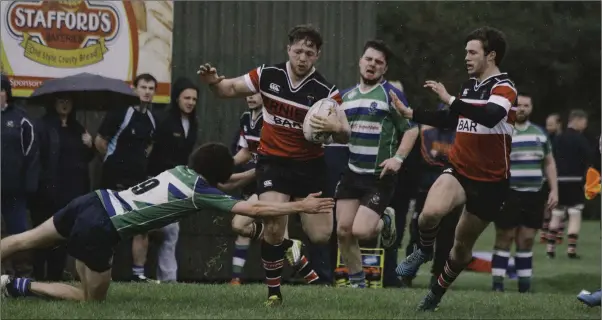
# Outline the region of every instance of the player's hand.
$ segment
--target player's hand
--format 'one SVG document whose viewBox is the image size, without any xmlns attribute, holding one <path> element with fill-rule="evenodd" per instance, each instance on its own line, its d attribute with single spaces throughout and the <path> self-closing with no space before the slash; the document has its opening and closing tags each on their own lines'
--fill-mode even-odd
<svg viewBox="0 0 602 320">
<path fill-rule="evenodd" d="M 331 133 L 340 132 L 341 124 L 336 114 L 326 117 L 319 116 L 314 114 L 310 119 L 310 126 L 317 132 L 326 132 Z"/>
<path fill-rule="evenodd" d="M 402 162 L 398 161 L 393 157 L 388 159 L 387 159 L 380 164 L 379 166 L 383 168 L 379 178 L 381 178 L 387 174 L 393 174 L 398 172 L 402 164 Z"/>
<path fill-rule="evenodd" d="M 332 213 L 333 208 L 335 203 L 333 198 L 317 198 L 323 193 L 320 192 L 309 194 L 305 199 L 303 199 L 300 203 L 304 213 L 313 214 L 327 214 Z"/>
<path fill-rule="evenodd" d="M 557 206 L 559 198 L 558 195 L 558 191 L 556 190 L 551 190 L 549 194 L 546 206 L 548 210 L 552 210 Z"/>
<path fill-rule="evenodd" d="M 390 95 L 392 99 L 393 105 L 398 112 L 405 118 L 410 119 L 413 117 L 413 110 L 409 108 L 401 101 L 393 90 L 390 90 Z"/>
<path fill-rule="evenodd" d="M 201 83 L 202 82 L 210 85 L 214 85 L 220 82 L 226 78 L 223 75 L 219 76 L 215 67 L 212 67 L 210 63 L 205 63 L 200 66 L 198 71 L 197 72 L 200 76 Z"/>
<path fill-rule="evenodd" d="M 439 96 L 439 98 L 443 103 L 448 104 L 451 97 L 451 96 L 447 91 L 445 87 L 442 83 L 435 81 L 431 80 L 427 80 L 424 85 L 425 88 L 429 88 Z"/>
<path fill-rule="evenodd" d="M 83 144 L 87 146 L 87 147 L 91 147 L 92 145 L 92 139 L 91 135 L 87 132 L 86 132 L 82 134 L 82 140 Z"/>
</svg>

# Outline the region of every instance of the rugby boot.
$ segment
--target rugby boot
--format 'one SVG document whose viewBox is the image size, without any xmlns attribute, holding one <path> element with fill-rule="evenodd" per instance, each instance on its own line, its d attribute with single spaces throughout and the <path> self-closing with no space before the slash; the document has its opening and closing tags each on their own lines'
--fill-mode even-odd
<svg viewBox="0 0 602 320">
<path fill-rule="evenodd" d="M 420 266 L 426 262 L 430 261 L 433 257 L 432 253 L 428 254 L 424 252 L 419 248 L 416 250 L 402 261 L 396 268 L 396 274 L 400 277 L 415 277 Z"/>
<path fill-rule="evenodd" d="M 385 217 L 383 217 L 383 223 L 388 219 L 390 223 L 385 223 L 381 232 L 381 243 L 384 248 L 390 248 L 394 244 L 397 237 L 396 228 L 395 215 L 395 211 L 392 207 L 387 207 L 384 212 Z"/>
</svg>

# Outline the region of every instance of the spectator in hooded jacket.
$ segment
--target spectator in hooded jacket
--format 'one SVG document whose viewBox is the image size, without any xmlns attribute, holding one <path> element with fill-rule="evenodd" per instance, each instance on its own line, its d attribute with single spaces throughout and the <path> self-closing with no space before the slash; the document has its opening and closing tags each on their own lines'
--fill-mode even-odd
<svg viewBox="0 0 602 320">
<path fill-rule="evenodd" d="M 10 235 L 22 233 L 28 229 L 27 206 L 27 198 L 37 190 L 39 171 L 38 146 L 33 124 L 29 119 L 25 111 L 14 105 L 10 80 L 2 74 L 0 84 L 1 134 L 2 138 L 1 163 L 1 182 L 2 186 L 1 199 L 1 211 L 6 233 Z M 25 254 L 13 257 L 13 268 L 17 276 L 27 276 L 30 271 L 30 267 L 27 261 L 29 257 Z"/>
<path fill-rule="evenodd" d="M 56 212 L 65 206 L 72 200 L 90 191 L 89 168 L 89 163 L 94 156 L 92 137 L 76 119 L 74 107 L 68 96 L 61 96 L 56 99 L 54 105 L 48 106 L 46 113 L 36 124 L 36 129 L 40 142 L 40 157 L 41 171 L 38 190 L 32 208 L 31 215 L 33 227 L 40 225 Z M 67 254 L 64 246 L 57 247 L 37 250 L 34 259 L 34 278 L 39 281 L 61 281 Z"/>
<path fill-rule="evenodd" d="M 185 165 L 197 141 L 197 132 L 196 105 L 198 97 L 198 89 L 188 78 L 178 78 L 172 86 L 171 104 L 167 110 L 158 116 L 158 126 L 154 149 L 150 156 L 149 169 L 151 175 L 155 175 L 179 165 Z M 176 248 L 179 232 L 179 222 L 163 227 L 163 241 L 158 251 L 158 261 L 157 280 L 164 282 L 177 282 L 177 271 Z"/>
</svg>

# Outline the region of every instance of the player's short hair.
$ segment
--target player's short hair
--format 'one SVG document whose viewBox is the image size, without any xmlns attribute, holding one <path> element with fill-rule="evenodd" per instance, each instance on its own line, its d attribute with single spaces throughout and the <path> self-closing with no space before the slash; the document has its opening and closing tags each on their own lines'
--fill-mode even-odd
<svg viewBox="0 0 602 320">
<path fill-rule="evenodd" d="M 142 73 L 144 74 L 140 74 L 133 80 L 134 87 L 137 87 L 138 83 L 142 80 L 146 81 L 147 82 L 152 82 L 155 84 L 155 88 L 157 86 L 157 82 L 156 78 L 149 73 Z"/>
<path fill-rule="evenodd" d="M 209 185 L 213 186 L 217 186 L 218 183 L 223 183 L 228 181 L 234 170 L 234 159 L 228 147 L 220 143 L 210 142 L 202 145 L 193 151 L 189 157 L 188 163 L 188 167 L 196 172 L 205 178 Z"/>
<path fill-rule="evenodd" d="M 584 110 L 580 109 L 573 109 L 569 114 L 569 121 L 571 121 L 575 119 L 587 119 L 588 117 L 587 113 Z"/>
<path fill-rule="evenodd" d="M 558 113 L 552 113 L 547 116 L 548 117 L 554 117 L 556 118 L 556 122 L 560 124 L 561 122 L 562 124 L 562 119 L 560 114 Z"/>
<path fill-rule="evenodd" d="M 473 40 L 477 40 L 481 42 L 484 50 L 485 56 L 491 52 L 495 50 L 496 54 L 495 62 L 496 66 L 500 66 L 506 53 L 507 47 L 506 37 L 503 32 L 497 29 L 490 27 L 485 26 L 477 29 L 469 33 L 466 38 L 465 43 Z"/>
<path fill-rule="evenodd" d="M 393 55 L 393 52 L 384 41 L 375 39 L 376 40 L 368 40 L 365 44 L 362 53 L 363 54 L 370 48 L 371 48 L 380 52 L 385 56 L 386 63 L 388 64 Z"/>
<path fill-rule="evenodd" d="M 317 50 L 320 50 L 323 43 L 323 39 L 321 35 L 317 29 L 310 24 L 304 24 L 302 25 L 298 25 L 294 27 L 289 31 L 288 35 L 289 45 L 292 45 L 300 41 L 304 40 L 309 42 L 309 44 L 315 45 Z"/>
</svg>

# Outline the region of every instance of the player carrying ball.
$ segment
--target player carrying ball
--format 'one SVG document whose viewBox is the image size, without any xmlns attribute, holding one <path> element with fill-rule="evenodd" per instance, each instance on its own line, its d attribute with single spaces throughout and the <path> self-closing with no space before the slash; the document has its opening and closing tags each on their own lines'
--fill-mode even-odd
<svg viewBox="0 0 602 320">
<path fill-rule="evenodd" d="M 323 41 L 319 32 L 309 25 L 301 25 L 293 28 L 288 35 L 289 42 L 287 49 L 289 61 L 274 65 L 263 65 L 240 77 L 228 79 L 218 74 L 216 69 L 208 64 L 201 65 L 199 72 L 201 81 L 208 84 L 215 94 L 223 98 L 233 98 L 247 96 L 260 92 L 264 103 L 263 115 L 264 119 L 258 150 L 258 160 L 256 168 L 257 180 L 257 193 L 262 201 L 288 202 L 292 199 L 301 199 L 314 192 L 325 189 L 327 185 L 327 171 L 322 145 L 307 141 L 304 137 L 302 127 L 307 112 L 314 103 L 325 98 L 332 98 L 340 104 L 341 100 L 337 87 L 326 81 L 314 66 L 320 54 Z M 301 253 L 300 241 L 284 239 L 284 233 L 287 223 L 287 217 L 265 219 L 265 228 L 261 248 L 261 254 L 268 287 L 268 298 L 267 305 L 278 305 L 283 301 L 280 289 L 282 268 L 284 264 L 285 251 L 291 247 L 295 255 L 289 259 L 292 265 L 308 266 L 300 270 L 301 276 L 305 276 L 302 272 L 311 270 L 306 258 Z M 313 243 L 327 244 L 333 229 L 333 215 L 308 215 L 301 213 L 301 221 L 305 232 Z M 314 116 L 311 120 L 315 130 L 332 134 L 335 143 L 347 143 L 350 135 L 349 125 L 343 112 L 337 112 L 335 116 L 325 117 Z"/>
</svg>

